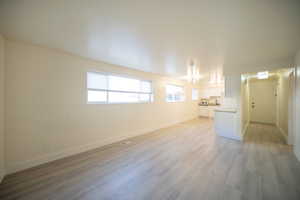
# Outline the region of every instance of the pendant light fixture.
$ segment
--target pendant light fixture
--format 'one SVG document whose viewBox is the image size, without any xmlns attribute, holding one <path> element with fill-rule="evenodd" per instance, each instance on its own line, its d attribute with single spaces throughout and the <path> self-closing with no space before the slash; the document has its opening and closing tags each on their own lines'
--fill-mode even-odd
<svg viewBox="0 0 300 200">
<path fill-rule="evenodd" d="M 197 67 L 196 66 L 194 61 L 192 59 L 188 67 L 187 68 L 187 79 L 189 82 L 196 83 L 198 80 L 199 82 L 200 77 L 199 68 Z"/>
</svg>

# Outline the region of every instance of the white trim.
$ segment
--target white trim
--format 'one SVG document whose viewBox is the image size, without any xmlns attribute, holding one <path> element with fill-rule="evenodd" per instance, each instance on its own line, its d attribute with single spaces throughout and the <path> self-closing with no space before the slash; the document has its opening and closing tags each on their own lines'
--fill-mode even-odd
<svg viewBox="0 0 300 200">
<path fill-rule="evenodd" d="M 298 51 L 298 52 L 295 59 L 295 77 L 296 81 L 295 86 L 295 112 L 294 119 L 295 124 L 294 137 L 294 149 L 293 147 L 294 153 L 299 161 L 300 161 L 300 139 L 299 141 L 300 133 L 300 126 L 299 122 L 300 118 L 300 96 L 300 51 Z"/>
<path fill-rule="evenodd" d="M 87 90 L 93 91 L 97 91 L 110 92 L 124 93 L 128 93 L 141 94 L 152 94 L 152 92 L 141 92 L 127 91 L 116 90 L 102 89 L 92 89 L 88 88 Z"/>
<path fill-rule="evenodd" d="M 287 134 L 286 133 L 282 128 L 277 126 L 281 135 L 283 136 L 286 143 L 288 142 Z"/>
<path fill-rule="evenodd" d="M 222 133 L 218 133 L 218 135 L 223 137 L 227 139 L 231 139 L 235 140 L 242 141 L 242 138 L 238 136 L 228 135 L 222 135 Z"/>
<path fill-rule="evenodd" d="M 294 148 L 294 153 L 299 162 L 300 162 L 300 151 L 298 151 L 297 153 L 296 148 Z"/>
<path fill-rule="evenodd" d="M 242 132 L 242 137 L 244 137 L 248 129 L 250 122 L 247 122 L 247 123 L 243 131 Z"/>
<path fill-rule="evenodd" d="M 118 136 L 106 139 L 107 140 L 102 140 L 92 143 L 84 145 L 79 146 L 74 148 L 71 148 L 60 151 L 57 152 L 44 155 L 28 160 L 20 162 L 16 162 L 9 164 L 8 165 L 7 169 L 7 174 L 11 174 L 16 172 L 30 168 L 43 164 L 63 158 L 81 153 L 94 149 L 110 144 L 118 142 L 129 138 L 148 133 L 164 128 L 180 123 L 191 120 L 196 118 L 198 116 L 194 116 L 194 117 L 168 123 L 156 128 L 152 128 L 136 131 L 128 134 L 124 136 Z"/>
<path fill-rule="evenodd" d="M 296 131 L 296 92 L 296 69 L 295 67 L 291 73 L 290 71 L 289 78 L 289 98 L 290 96 L 288 103 L 288 130 L 287 143 L 290 145 L 294 145 L 295 143 L 296 135 L 295 131 Z"/>
</svg>

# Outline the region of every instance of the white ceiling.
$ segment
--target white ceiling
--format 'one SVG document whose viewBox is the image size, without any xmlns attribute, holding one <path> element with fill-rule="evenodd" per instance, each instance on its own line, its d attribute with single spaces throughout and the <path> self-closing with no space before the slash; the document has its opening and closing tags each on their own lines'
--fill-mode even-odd
<svg viewBox="0 0 300 200">
<path fill-rule="evenodd" d="M 54 48 L 61 49 L 82 56 L 145 71 L 178 76 L 186 74 L 186 65 L 190 59 L 195 59 L 202 73 L 217 69 L 221 70 L 225 66 L 241 67 L 271 63 L 294 56 L 296 50 L 300 48 L 300 0 L 206 0 L 111 0 L 0 0 L 0 32 L 6 36 Z"/>
</svg>

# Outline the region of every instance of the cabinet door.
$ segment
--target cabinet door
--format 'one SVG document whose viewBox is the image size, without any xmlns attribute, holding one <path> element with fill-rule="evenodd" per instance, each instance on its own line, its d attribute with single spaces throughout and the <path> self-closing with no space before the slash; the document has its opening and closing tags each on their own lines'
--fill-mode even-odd
<svg viewBox="0 0 300 200">
<path fill-rule="evenodd" d="M 231 97 L 232 96 L 231 91 L 231 87 L 232 89 L 231 84 L 231 78 L 229 76 L 225 76 L 224 79 L 225 88 L 224 95 L 226 97 Z"/>
<path fill-rule="evenodd" d="M 225 86 L 224 96 L 227 97 L 233 97 L 237 96 L 237 92 L 240 91 L 241 83 L 241 75 L 234 75 L 230 76 L 225 76 L 224 80 Z"/>
<path fill-rule="evenodd" d="M 199 116 L 208 117 L 209 115 L 208 109 L 206 108 L 200 108 L 199 111 Z"/>
</svg>

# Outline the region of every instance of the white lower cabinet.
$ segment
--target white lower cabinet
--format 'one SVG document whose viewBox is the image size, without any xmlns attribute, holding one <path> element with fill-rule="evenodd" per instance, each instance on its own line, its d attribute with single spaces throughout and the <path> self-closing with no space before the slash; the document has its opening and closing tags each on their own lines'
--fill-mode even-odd
<svg viewBox="0 0 300 200">
<path fill-rule="evenodd" d="M 219 107 L 217 106 L 199 106 L 199 116 L 204 117 L 214 118 L 214 110 Z"/>
<path fill-rule="evenodd" d="M 201 108 L 203 107 L 200 107 L 199 112 L 199 116 L 206 117 L 208 117 L 209 114 L 207 113 L 209 112 L 207 108 L 205 107 Z"/>
<path fill-rule="evenodd" d="M 237 140 L 241 140 L 241 137 L 237 130 L 237 120 L 236 111 L 228 110 L 217 110 L 215 113 L 214 124 L 215 132 L 220 136 L 228 138 Z"/>
</svg>

